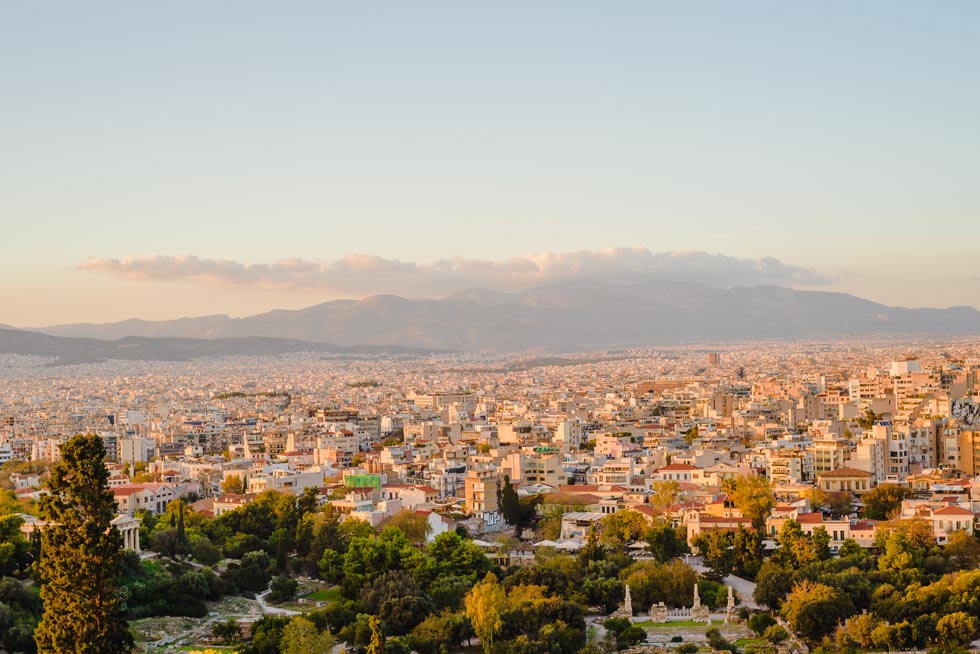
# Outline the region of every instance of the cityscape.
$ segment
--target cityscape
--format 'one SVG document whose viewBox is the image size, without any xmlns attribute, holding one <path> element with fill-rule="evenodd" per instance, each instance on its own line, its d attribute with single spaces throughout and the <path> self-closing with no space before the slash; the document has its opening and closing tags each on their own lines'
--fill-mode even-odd
<svg viewBox="0 0 980 654">
<path fill-rule="evenodd" d="M 615 573 L 567 593 L 583 606 L 565 626 L 570 647 L 659 648 L 702 640 L 711 623 L 748 650 L 831 642 L 928 648 L 948 637 L 937 626 L 945 614 L 922 614 L 890 631 L 862 571 L 865 606 L 852 594 L 846 613 L 809 599 L 825 617 L 814 624 L 792 613 L 774 587 L 796 594 L 784 557 L 849 585 L 866 566 L 883 576 L 885 558 L 910 557 L 895 569 L 928 580 L 928 564 L 946 573 L 931 584 L 948 584 L 980 563 L 974 518 L 980 508 L 978 403 L 980 352 L 974 340 L 892 341 L 741 343 L 602 351 L 551 357 L 451 353 L 350 356 L 295 354 L 172 362 L 117 361 L 52 367 L 52 358 L 3 355 L 0 450 L 9 534 L 8 573 L 27 572 L 31 540 L 47 524 L 34 514 L 63 445 L 75 434 L 96 434 L 105 448 L 106 482 L 118 510 L 113 522 L 137 568 L 125 592 L 138 594 L 153 577 L 175 575 L 169 597 L 195 574 L 210 602 L 195 597 L 176 606 L 144 596 L 127 610 L 141 652 L 220 647 L 239 640 L 259 652 L 255 633 L 311 613 L 330 626 L 319 637 L 331 647 L 369 647 L 371 628 L 359 631 L 366 576 L 352 590 L 353 552 L 323 547 L 330 526 L 379 544 L 396 535 L 405 548 L 464 548 L 514 593 L 556 591 L 544 570 L 581 561 L 596 546 Z M 391 646 L 422 651 L 461 648 L 481 634 L 449 623 L 460 618 L 436 611 L 436 588 L 424 593 L 399 565 L 373 581 L 383 587 L 397 571 L 413 589 L 411 617 L 391 614 L 381 628 Z M 308 505 L 289 536 L 274 527 L 282 498 Z M 273 513 L 237 534 L 250 505 Z M 605 631 L 609 613 L 633 620 L 617 633 Z M 457 603 L 476 580 L 453 574 Z M 263 559 L 256 579 L 242 576 L 249 556 Z M 11 624 L 7 649 L 25 647 Z M 962 634 L 977 620 L 962 610 Z M 536 624 L 522 637 L 544 639 Z M 187 526 L 178 541 L 174 514 Z"/>
<path fill-rule="evenodd" d="M 980 62 L 980 5 L 962 0 L 943 3 L 563 3 L 110 2 L 0 5 L 0 217 L 0 654 L 961 654 L 980 651 L 980 187 L 980 91 L 971 83 Z"/>
</svg>

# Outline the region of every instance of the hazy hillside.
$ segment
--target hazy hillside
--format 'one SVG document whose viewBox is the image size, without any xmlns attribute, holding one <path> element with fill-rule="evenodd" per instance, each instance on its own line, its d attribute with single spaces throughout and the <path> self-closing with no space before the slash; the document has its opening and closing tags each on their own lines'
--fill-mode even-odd
<svg viewBox="0 0 980 654">
<path fill-rule="evenodd" d="M 475 289 L 440 299 L 411 300 L 391 295 L 373 296 L 360 301 L 336 300 L 298 310 L 279 310 L 243 318 L 212 316 L 156 322 L 133 320 L 104 325 L 63 325 L 36 330 L 51 335 L 116 339 L 128 336 L 214 338 L 270 337 L 347 345 L 361 343 L 415 347 L 504 352 L 534 349 L 556 351 L 611 346 L 651 345 L 725 339 L 831 337 L 884 334 L 925 334 L 948 335 L 980 333 L 980 314 L 973 308 L 915 309 L 891 307 L 841 293 L 796 290 L 772 286 L 739 287 L 723 289 L 681 282 L 610 283 L 579 281 L 538 288 L 519 293 Z"/>
<path fill-rule="evenodd" d="M 109 359 L 157 361 L 186 361 L 198 358 L 245 355 L 261 356 L 299 352 L 317 352 L 351 356 L 372 356 L 382 354 L 425 354 L 426 351 L 403 347 L 370 345 L 345 347 L 297 340 L 259 337 L 237 338 L 199 339 L 171 337 L 157 338 L 130 336 L 111 341 L 92 338 L 62 337 L 21 330 L 0 329 L 0 353 L 58 357 L 58 364 L 86 363 Z"/>
</svg>

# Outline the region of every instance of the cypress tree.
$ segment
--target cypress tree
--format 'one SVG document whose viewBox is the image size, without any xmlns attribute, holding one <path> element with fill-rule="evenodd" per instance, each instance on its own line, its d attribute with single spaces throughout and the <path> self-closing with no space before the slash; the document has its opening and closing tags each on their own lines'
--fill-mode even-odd
<svg viewBox="0 0 980 654">
<path fill-rule="evenodd" d="M 182 551 L 189 549 L 189 543 L 186 535 L 184 517 L 184 502 L 182 498 L 178 498 L 178 502 L 179 516 L 177 520 L 177 539 L 178 543 L 182 549 Z"/>
<path fill-rule="evenodd" d="M 39 654 L 127 654 L 132 650 L 133 640 L 123 615 L 124 609 L 117 588 L 119 565 L 123 551 L 121 534 L 111 523 L 116 514 L 116 503 L 108 485 L 108 471 L 104 463 L 105 449 L 100 436 L 93 435 L 76 435 L 60 447 L 62 460 L 53 468 L 48 484 L 49 494 L 41 498 L 40 513 L 49 523 L 42 532 L 39 571 L 42 578 L 41 596 L 44 606 L 43 617 L 34 632 Z"/>
</svg>

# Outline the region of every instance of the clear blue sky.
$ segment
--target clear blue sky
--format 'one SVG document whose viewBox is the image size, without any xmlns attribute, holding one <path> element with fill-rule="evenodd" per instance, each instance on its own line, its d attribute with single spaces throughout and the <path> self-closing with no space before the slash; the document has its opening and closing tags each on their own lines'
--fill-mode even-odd
<svg viewBox="0 0 980 654">
<path fill-rule="evenodd" d="M 238 315 L 270 308 L 303 306 L 345 293 L 325 288 L 272 290 L 194 281 L 138 281 L 76 267 L 91 257 L 111 258 L 190 255 L 259 265 L 287 258 L 327 263 L 355 253 L 426 264 L 452 256 L 495 261 L 535 252 L 565 252 L 621 246 L 661 251 L 700 250 L 743 258 L 774 257 L 834 279 L 830 286 L 896 305 L 980 305 L 980 84 L 980 2 L 675 2 L 493 2 L 236 2 L 11 2 L 0 4 L 0 276 L 0 322 L 19 325 L 224 312 Z"/>
</svg>

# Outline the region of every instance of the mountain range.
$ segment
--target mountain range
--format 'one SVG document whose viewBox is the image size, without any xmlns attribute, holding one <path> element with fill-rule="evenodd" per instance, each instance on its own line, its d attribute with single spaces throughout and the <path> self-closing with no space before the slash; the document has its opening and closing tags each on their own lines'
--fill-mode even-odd
<svg viewBox="0 0 980 654">
<path fill-rule="evenodd" d="M 218 315 L 160 321 L 130 320 L 104 324 L 68 324 L 31 329 L 47 336 L 95 339 L 114 342 L 105 355 L 129 351 L 153 355 L 153 344 L 144 339 L 208 339 L 211 345 L 169 341 L 166 346 L 176 353 L 207 350 L 218 352 L 295 351 L 312 343 L 334 348 L 364 345 L 503 353 L 532 351 L 557 352 L 610 347 L 649 346 L 730 340 L 824 338 L 883 335 L 926 335 L 947 336 L 980 334 L 980 312 L 967 306 L 944 309 L 893 307 L 839 292 L 803 291 L 774 286 L 716 288 L 689 282 L 652 281 L 625 283 L 578 280 L 512 293 L 477 288 L 439 299 L 411 299 L 390 295 L 378 295 L 359 300 L 336 300 L 297 310 L 277 310 L 241 318 Z M 137 337 L 144 341 L 118 341 Z"/>
<path fill-rule="evenodd" d="M 425 355 L 433 351 L 389 345 L 341 346 L 290 339 L 255 337 L 203 339 L 172 337 L 151 337 L 129 336 L 114 340 L 79 337 L 53 336 L 37 332 L 0 327 L 0 353 L 56 357 L 56 365 L 83 364 L 113 359 L 144 361 L 187 361 L 204 357 L 237 356 L 241 355 L 264 356 L 300 352 L 315 352 L 354 358 L 371 357 L 381 355 Z"/>
</svg>

